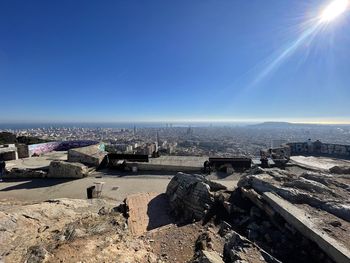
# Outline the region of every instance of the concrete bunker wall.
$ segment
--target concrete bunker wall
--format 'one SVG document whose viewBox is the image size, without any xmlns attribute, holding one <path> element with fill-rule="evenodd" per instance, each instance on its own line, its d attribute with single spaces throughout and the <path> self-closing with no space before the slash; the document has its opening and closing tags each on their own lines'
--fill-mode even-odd
<svg viewBox="0 0 350 263">
<path fill-rule="evenodd" d="M 289 146 L 291 155 L 322 155 L 326 156 L 335 157 L 350 158 L 350 145 L 334 144 L 327 143 L 323 143 L 319 141 L 314 141 L 316 142 L 299 142 L 287 143 L 286 146 Z"/>
<path fill-rule="evenodd" d="M 52 142 L 44 143 L 29 145 L 28 148 L 29 152 L 29 156 L 31 156 L 34 154 L 39 155 L 53 151 L 65 151 L 74 148 L 84 147 L 97 144 L 100 142 L 88 140 L 74 140 L 72 141 Z"/>
</svg>

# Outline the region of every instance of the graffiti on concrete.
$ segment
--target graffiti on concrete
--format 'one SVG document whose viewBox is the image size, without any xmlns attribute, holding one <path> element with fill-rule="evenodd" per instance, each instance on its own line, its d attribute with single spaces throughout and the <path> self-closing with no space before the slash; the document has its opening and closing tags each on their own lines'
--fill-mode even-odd
<svg viewBox="0 0 350 263">
<path fill-rule="evenodd" d="M 37 155 L 39 155 L 53 151 L 66 151 L 70 149 L 75 148 L 83 147 L 98 144 L 100 143 L 98 141 L 84 140 L 75 140 L 73 141 L 53 142 L 44 143 L 29 145 L 28 147 L 30 156 Z"/>
</svg>

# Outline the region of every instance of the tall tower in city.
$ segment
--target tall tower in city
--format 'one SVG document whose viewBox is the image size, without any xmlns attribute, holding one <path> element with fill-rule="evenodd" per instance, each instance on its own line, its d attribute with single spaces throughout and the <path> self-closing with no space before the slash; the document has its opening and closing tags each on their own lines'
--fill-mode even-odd
<svg viewBox="0 0 350 263">
<path fill-rule="evenodd" d="M 137 135 L 136 134 L 137 129 L 136 131 L 136 125 L 134 125 L 133 130 L 133 135 Z"/>
<path fill-rule="evenodd" d="M 156 146 L 157 149 L 155 150 L 158 150 L 158 148 L 160 145 L 159 131 L 157 129 L 156 136 L 156 140 L 157 148 Z"/>
</svg>

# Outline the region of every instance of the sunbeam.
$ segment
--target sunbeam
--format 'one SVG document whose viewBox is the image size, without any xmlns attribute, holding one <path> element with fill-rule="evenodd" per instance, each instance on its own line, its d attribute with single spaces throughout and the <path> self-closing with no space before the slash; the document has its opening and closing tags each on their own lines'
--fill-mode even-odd
<svg viewBox="0 0 350 263">
<path fill-rule="evenodd" d="M 300 34 L 298 38 L 290 43 L 282 50 L 271 59 L 261 72 L 257 74 L 252 83 L 253 86 L 258 83 L 264 79 L 280 66 L 289 57 L 304 43 L 307 41 L 312 41 L 313 39 L 318 33 L 323 28 L 329 23 L 336 18 L 346 11 L 349 6 L 349 0 L 335 0 L 323 9 L 319 17 L 316 18 L 311 21 L 311 25 Z"/>
</svg>

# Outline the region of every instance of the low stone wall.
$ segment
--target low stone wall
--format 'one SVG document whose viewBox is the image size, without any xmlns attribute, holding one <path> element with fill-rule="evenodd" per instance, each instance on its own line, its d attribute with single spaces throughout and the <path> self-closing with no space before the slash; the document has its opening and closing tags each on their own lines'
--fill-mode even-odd
<svg viewBox="0 0 350 263">
<path fill-rule="evenodd" d="M 80 163 L 76 163 L 61 161 L 52 161 L 49 167 L 49 171 L 47 177 L 52 178 L 82 178 L 87 176 L 88 174 L 88 168 L 84 165 Z"/>
<path fill-rule="evenodd" d="M 138 170 L 143 171 L 160 171 L 179 172 L 200 172 L 202 167 L 192 166 L 180 166 L 164 164 L 163 165 L 159 164 L 141 163 L 142 162 L 134 163 L 128 162 L 126 167 L 130 167 L 137 166 Z"/>
</svg>

